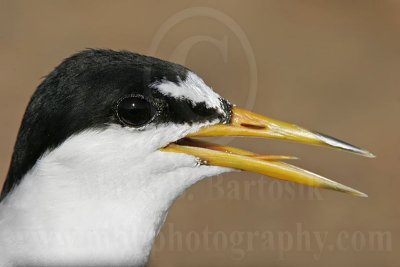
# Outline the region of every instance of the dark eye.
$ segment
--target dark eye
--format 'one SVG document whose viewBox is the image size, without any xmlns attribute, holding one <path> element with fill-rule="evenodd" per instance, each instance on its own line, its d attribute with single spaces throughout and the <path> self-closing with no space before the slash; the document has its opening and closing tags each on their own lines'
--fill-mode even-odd
<svg viewBox="0 0 400 267">
<path fill-rule="evenodd" d="M 118 103 L 117 110 L 117 115 L 120 121 L 125 124 L 131 126 L 136 127 L 140 127 L 152 121 L 156 113 L 156 111 L 152 104 L 148 102 L 148 101 L 141 97 L 135 96 L 130 96 L 132 97 L 127 97 L 123 99 Z"/>
</svg>

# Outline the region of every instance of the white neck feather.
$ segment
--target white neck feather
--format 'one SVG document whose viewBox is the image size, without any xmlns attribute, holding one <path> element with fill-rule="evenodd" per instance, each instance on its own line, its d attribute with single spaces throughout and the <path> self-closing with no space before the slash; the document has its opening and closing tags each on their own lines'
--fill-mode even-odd
<svg viewBox="0 0 400 267">
<path fill-rule="evenodd" d="M 29 265 L 44 266 L 48 265 L 111 266 L 140 266 L 145 264 L 156 236 L 172 203 L 185 189 L 205 177 L 215 175 L 230 170 L 222 167 L 200 166 L 194 157 L 183 154 L 160 152 L 159 148 L 175 140 L 166 140 L 174 136 L 178 139 L 197 129 L 192 126 L 183 126 L 165 125 L 142 131 L 132 131 L 115 125 L 101 131 L 90 130 L 73 136 L 57 148 L 43 156 L 23 179 L 19 186 L 0 204 L 0 266 Z"/>
</svg>

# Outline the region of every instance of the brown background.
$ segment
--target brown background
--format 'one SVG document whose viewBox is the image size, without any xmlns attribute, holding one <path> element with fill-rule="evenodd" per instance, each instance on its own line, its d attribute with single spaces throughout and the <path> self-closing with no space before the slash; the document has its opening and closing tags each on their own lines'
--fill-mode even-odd
<svg viewBox="0 0 400 267">
<path fill-rule="evenodd" d="M 245 173 L 223 175 L 220 189 L 225 193 L 216 196 L 211 189 L 219 180 L 215 178 L 204 181 L 195 186 L 173 206 L 152 254 L 150 266 L 400 266 L 399 234 L 400 138 L 400 1 L 168 1 L 25 1 L 0 0 L 0 179 L 5 177 L 19 124 L 30 95 L 43 77 L 64 58 L 77 51 L 87 47 L 131 50 L 167 59 L 183 62 L 201 76 L 220 94 L 235 103 L 271 117 L 293 122 L 332 135 L 368 149 L 378 156 L 373 160 L 331 150 L 271 140 L 238 139 L 223 141 L 261 153 L 296 155 L 302 157 L 296 164 L 332 178 L 368 193 L 369 199 L 354 198 L 340 193 L 324 191 L 315 192 L 266 178 L 267 185 L 265 194 L 258 194 L 259 187 L 252 187 L 247 194 L 243 193 L 246 184 L 259 181 L 261 176 Z M 315 239 L 311 239 L 310 245 L 298 239 L 298 227 L 310 234 L 328 234 L 327 243 L 321 252 Z M 377 249 L 369 236 L 375 232 L 387 234 L 389 245 Z M 258 75 L 256 93 L 248 91 L 254 74 Z M 229 191 L 234 182 L 242 194 L 234 199 Z M 174 22 L 158 43 L 153 43 L 170 21 Z M 343 246 L 338 245 L 337 241 L 345 232 L 350 236 Z M 269 232 L 268 247 L 265 239 L 256 236 L 256 232 Z M 251 53 L 255 55 L 256 71 L 250 69 Z M 193 45 L 186 56 L 181 52 L 190 41 Z M 243 236 L 236 247 L 231 239 L 236 235 Z M 206 228 L 210 233 L 208 242 L 201 236 Z M 254 104 L 245 102 L 249 95 L 256 97 Z M 182 20 L 178 12 L 182 11 L 189 16 Z M 314 194 L 303 197 L 301 190 Z M 243 47 L 246 38 L 251 47 Z"/>
</svg>

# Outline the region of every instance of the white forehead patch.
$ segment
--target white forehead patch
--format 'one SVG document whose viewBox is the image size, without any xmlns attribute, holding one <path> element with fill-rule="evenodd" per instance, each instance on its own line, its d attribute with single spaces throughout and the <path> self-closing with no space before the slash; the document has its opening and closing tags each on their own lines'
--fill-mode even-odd
<svg viewBox="0 0 400 267">
<path fill-rule="evenodd" d="M 194 72 L 189 71 L 187 76 L 185 80 L 179 80 L 178 84 L 167 80 L 162 81 L 153 83 L 150 87 L 157 89 L 160 93 L 179 99 L 186 99 L 190 101 L 194 104 L 204 102 L 208 108 L 216 108 L 219 112 L 223 112 L 221 100 L 220 101 L 221 97 L 216 93 L 198 76 Z"/>
</svg>

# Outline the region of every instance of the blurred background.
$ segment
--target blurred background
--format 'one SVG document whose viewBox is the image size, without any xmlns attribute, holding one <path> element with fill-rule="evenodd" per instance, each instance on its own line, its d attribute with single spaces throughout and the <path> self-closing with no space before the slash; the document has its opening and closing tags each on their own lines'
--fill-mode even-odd
<svg viewBox="0 0 400 267">
<path fill-rule="evenodd" d="M 312 189 L 247 173 L 235 173 L 207 179 L 194 186 L 174 204 L 155 244 L 149 266 L 400 266 L 400 224 L 399 195 L 400 179 L 400 1 L 285 1 L 160 1 L 14 1 L 0 0 L 0 183 L 5 178 L 19 125 L 29 98 L 43 77 L 66 57 L 84 48 L 105 48 L 129 50 L 184 64 L 196 72 L 221 95 L 238 105 L 271 117 L 291 122 L 334 136 L 365 148 L 377 155 L 375 160 L 336 151 L 273 140 L 241 139 L 224 139 L 218 141 L 260 153 L 292 155 L 301 157 L 295 164 L 356 188 L 370 195 L 366 200 L 334 192 Z"/>
</svg>

